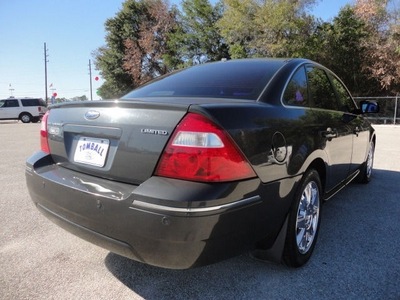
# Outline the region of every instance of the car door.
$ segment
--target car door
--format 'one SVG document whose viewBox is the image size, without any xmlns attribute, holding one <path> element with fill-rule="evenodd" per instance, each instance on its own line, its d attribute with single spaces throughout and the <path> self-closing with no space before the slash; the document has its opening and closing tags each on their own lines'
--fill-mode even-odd
<svg viewBox="0 0 400 300">
<path fill-rule="evenodd" d="M 328 192 L 347 178 L 350 168 L 353 149 L 353 135 L 352 126 L 349 124 L 344 112 L 340 111 L 335 91 L 325 70 L 317 66 L 308 65 L 306 68 L 309 88 L 310 105 L 314 118 L 314 125 L 315 133 L 318 137 L 320 141 L 320 147 L 325 151 L 328 158 L 327 164 L 326 191 Z"/>
<path fill-rule="evenodd" d="M 365 160 L 366 158 L 369 142 L 369 124 L 364 118 L 359 115 L 355 114 L 357 107 L 355 103 L 347 90 L 341 81 L 332 74 L 330 74 L 331 80 L 336 92 L 337 97 L 339 104 L 339 108 L 344 114 L 344 120 L 351 129 L 352 133 L 353 145 L 352 158 L 350 168 L 350 172 L 356 171 Z"/>
</svg>

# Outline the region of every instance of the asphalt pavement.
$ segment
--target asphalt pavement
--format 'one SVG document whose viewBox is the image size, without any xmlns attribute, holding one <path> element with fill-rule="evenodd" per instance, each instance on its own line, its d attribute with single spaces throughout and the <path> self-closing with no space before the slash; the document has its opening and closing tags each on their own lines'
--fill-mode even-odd
<svg viewBox="0 0 400 300">
<path fill-rule="evenodd" d="M 323 206 L 321 231 L 313 256 L 307 265 L 298 269 L 290 269 L 282 265 L 254 260 L 246 254 L 209 266 L 186 270 L 171 270 L 154 267 L 135 262 L 93 245 L 70 234 L 48 220 L 34 207 L 26 188 L 24 171 L 26 158 L 39 148 L 39 124 L 26 124 L 12 121 L 0 123 L 0 299 L 300 299 L 400 299 L 400 126 L 377 126 L 377 144 L 373 177 L 369 185 L 351 184 Z"/>
</svg>

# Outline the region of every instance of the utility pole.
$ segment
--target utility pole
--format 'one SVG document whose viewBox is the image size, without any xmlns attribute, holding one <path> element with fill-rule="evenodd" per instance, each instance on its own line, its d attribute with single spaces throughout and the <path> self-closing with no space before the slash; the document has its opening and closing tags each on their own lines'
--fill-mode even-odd
<svg viewBox="0 0 400 300">
<path fill-rule="evenodd" d="M 12 88 L 11 82 L 9 85 L 10 97 L 11 98 L 13 98 L 13 94 L 14 88 Z"/>
<path fill-rule="evenodd" d="M 48 95 L 47 78 L 47 61 L 48 63 L 47 57 L 48 59 L 47 50 L 46 43 L 44 43 L 44 53 L 45 69 L 45 100 L 47 104 L 48 99 Z"/>
<path fill-rule="evenodd" d="M 91 61 L 89 58 L 89 68 L 90 84 L 90 100 L 93 101 L 92 90 L 92 74 L 91 65 Z"/>
</svg>

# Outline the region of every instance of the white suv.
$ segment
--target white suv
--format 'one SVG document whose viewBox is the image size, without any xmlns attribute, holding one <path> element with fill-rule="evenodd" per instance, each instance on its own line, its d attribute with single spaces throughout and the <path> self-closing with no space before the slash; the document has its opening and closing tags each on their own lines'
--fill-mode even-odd
<svg viewBox="0 0 400 300">
<path fill-rule="evenodd" d="M 20 120 L 24 123 L 28 123 L 31 122 L 35 123 L 41 120 L 47 109 L 45 101 L 39 98 L 10 98 L 6 99 L 0 100 L 0 120 Z"/>
</svg>

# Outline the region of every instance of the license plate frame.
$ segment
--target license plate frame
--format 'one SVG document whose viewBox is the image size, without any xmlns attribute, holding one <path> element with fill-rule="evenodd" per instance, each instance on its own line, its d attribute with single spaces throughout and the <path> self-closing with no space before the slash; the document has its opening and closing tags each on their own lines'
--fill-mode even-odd
<svg viewBox="0 0 400 300">
<path fill-rule="evenodd" d="M 110 145 L 110 141 L 108 139 L 87 137 L 80 137 L 75 148 L 74 158 L 74 162 L 99 167 L 104 167 L 106 163 L 106 160 Z"/>
</svg>

